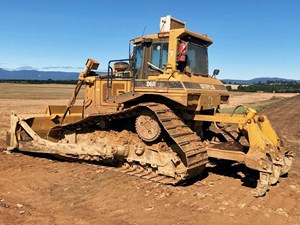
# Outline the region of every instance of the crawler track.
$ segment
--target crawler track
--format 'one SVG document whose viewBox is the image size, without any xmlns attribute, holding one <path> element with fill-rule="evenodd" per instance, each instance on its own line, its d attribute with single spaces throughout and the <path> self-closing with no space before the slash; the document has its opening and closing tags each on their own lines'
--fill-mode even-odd
<svg viewBox="0 0 300 225">
<path fill-rule="evenodd" d="M 66 130 L 78 130 L 87 127 L 94 127 L 98 125 L 100 121 L 113 121 L 115 120 L 133 117 L 137 115 L 145 109 L 149 110 L 154 114 L 155 114 L 159 122 L 163 129 L 172 140 L 176 146 L 176 151 L 185 167 L 185 171 L 181 171 L 180 174 L 176 174 L 175 177 L 170 177 L 163 174 L 158 174 L 155 170 L 155 165 L 151 164 L 142 167 L 138 161 L 132 162 L 126 162 L 118 167 L 107 167 L 107 169 L 113 170 L 158 182 L 168 184 L 177 184 L 196 176 L 203 171 L 208 160 L 208 155 L 202 143 L 196 133 L 191 130 L 172 110 L 163 104 L 153 103 L 143 103 L 125 110 L 107 115 L 98 114 L 89 116 L 81 120 L 74 123 L 54 127 L 49 133 L 50 137 L 58 140 L 61 138 L 61 134 Z M 94 158 L 88 156 L 80 155 L 77 157 L 84 159 Z"/>
</svg>

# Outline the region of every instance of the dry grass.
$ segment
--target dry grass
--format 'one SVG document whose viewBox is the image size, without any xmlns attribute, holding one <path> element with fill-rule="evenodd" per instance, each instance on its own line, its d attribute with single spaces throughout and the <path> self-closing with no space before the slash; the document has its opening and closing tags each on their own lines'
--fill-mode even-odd
<svg viewBox="0 0 300 225">
<path fill-rule="evenodd" d="M 246 108 L 248 108 L 250 107 L 254 109 L 258 112 L 259 112 L 269 107 L 282 104 L 283 102 L 286 98 L 279 98 L 275 97 L 268 100 L 263 101 L 255 103 L 247 104 L 248 105 L 243 104 L 239 104 L 241 107 L 236 108 L 236 106 L 234 107 L 223 107 L 220 111 L 220 112 L 225 113 L 232 113 L 234 109 L 235 110 L 234 113 L 236 113 L 241 114 L 245 112 Z"/>
<path fill-rule="evenodd" d="M 29 84 L 20 84 L 0 83 L 0 145 L 1 147 L 5 141 L 6 132 L 9 128 L 10 124 L 10 115 L 12 111 L 16 112 L 17 114 L 32 113 L 44 113 L 47 106 L 50 105 L 64 105 L 68 104 L 69 99 L 73 92 L 75 85 L 42 84 L 37 85 Z M 82 102 L 83 94 L 81 90 L 77 104 L 81 104 Z"/>
<path fill-rule="evenodd" d="M 260 111 L 269 107 L 273 106 L 277 104 L 282 104 L 283 101 L 287 98 L 293 97 L 294 96 L 299 94 L 295 93 L 260 93 L 238 92 L 230 92 L 230 95 L 229 104 L 223 105 L 221 105 L 221 109 L 220 111 L 224 113 L 232 113 L 235 107 L 239 105 L 242 105 L 246 107 L 246 108 L 249 107 L 253 108 L 259 112 Z M 245 109 L 244 107 L 240 107 L 234 112 L 237 113 L 244 113 Z"/>
<path fill-rule="evenodd" d="M 264 102 L 268 101 L 272 99 L 283 99 L 295 96 L 295 95 L 299 95 L 296 93 L 262 93 L 254 92 L 256 93 L 244 92 L 230 92 L 230 95 L 229 104 L 225 105 L 222 105 L 222 108 L 233 108 L 236 106 L 241 104 L 246 105 L 252 105 L 256 104 L 260 102 Z"/>
<path fill-rule="evenodd" d="M 69 99 L 72 94 L 75 87 L 75 85 L 53 84 L 18 84 L 4 83 L 0 83 L 0 99 Z M 82 89 L 79 95 L 79 99 L 83 97 L 83 93 Z"/>
</svg>

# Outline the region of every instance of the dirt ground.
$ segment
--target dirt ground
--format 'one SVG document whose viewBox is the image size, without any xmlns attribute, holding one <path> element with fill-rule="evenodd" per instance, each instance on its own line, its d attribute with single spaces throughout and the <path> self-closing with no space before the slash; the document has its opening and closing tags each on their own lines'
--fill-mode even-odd
<svg viewBox="0 0 300 225">
<path fill-rule="evenodd" d="M 300 224 L 300 95 L 286 99 L 281 105 L 266 109 L 264 113 L 269 116 L 274 128 L 283 139 L 287 148 L 291 149 L 297 153 L 292 169 L 287 177 L 281 178 L 279 183 L 271 188 L 267 195 L 261 198 L 254 198 L 251 193 L 257 174 L 241 165 L 237 164 L 232 165 L 222 162 L 207 168 L 205 173 L 188 185 L 175 187 L 163 185 L 111 171 L 101 169 L 96 165 L 83 163 L 67 162 L 48 157 L 35 157 L 18 153 L 8 154 L 0 151 L 0 224 L 95 224 L 125 224 L 129 225 L 138 224 L 252 224 L 294 225 Z M 9 126 L 9 111 L 32 113 L 42 112 L 47 105 L 67 103 L 67 100 L 14 100 L 0 99 L 0 147 L 5 148 L 5 131 Z"/>
</svg>

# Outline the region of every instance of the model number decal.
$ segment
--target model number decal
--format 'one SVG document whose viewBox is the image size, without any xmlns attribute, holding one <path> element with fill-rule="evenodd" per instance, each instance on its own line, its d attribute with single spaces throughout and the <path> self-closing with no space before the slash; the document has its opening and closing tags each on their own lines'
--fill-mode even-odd
<svg viewBox="0 0 300 225">
<path fill-rule="evenodd" d="M 147 81 L 146 83 L 146 87 L 156 87 L 156 81 Z"/>
</svg>

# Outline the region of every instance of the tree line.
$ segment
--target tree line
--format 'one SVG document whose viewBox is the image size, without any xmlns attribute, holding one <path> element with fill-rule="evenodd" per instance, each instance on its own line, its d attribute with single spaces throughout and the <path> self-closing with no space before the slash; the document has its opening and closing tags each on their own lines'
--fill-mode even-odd
<svg viewBox="0 0 300 225">
<path fill-rule="evenodd" d="M 275 84 L 277 83 L 272 83 L 270 84 L 257 84 L 249 85 L 247 86 L 239 85 L 237 90 L 235 91 L 242 92 L 266 92 L 285 93 L 300 93 L 300 83 L 287 83 L 283 84 L 281 83 Z M 230 92 L 232 90 L 231 87 L 232 86 L 227 86 L 227 88 Z"/>
</svg>

